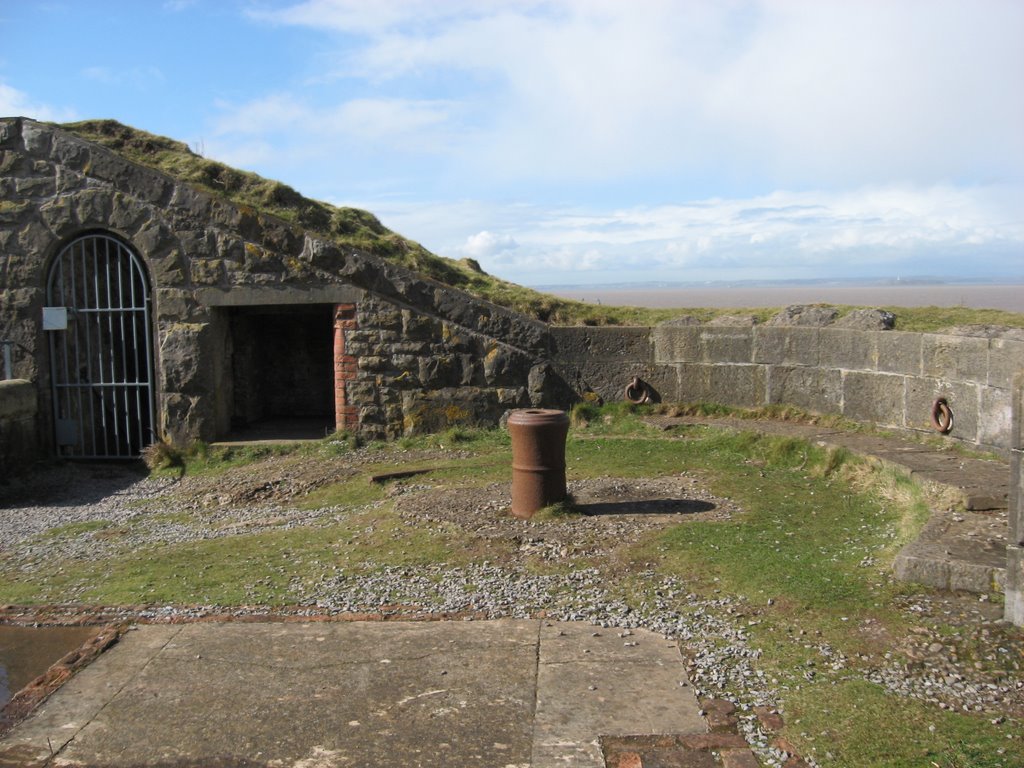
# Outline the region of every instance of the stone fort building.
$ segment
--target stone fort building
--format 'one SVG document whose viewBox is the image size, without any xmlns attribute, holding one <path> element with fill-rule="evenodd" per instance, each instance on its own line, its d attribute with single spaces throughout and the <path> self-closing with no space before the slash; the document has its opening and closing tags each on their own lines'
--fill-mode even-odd
<svg viewBox="0 0 1024 768">
<path fill-rule="evenodd" d="M 282 185 L 264 181 L 266 203 L 297 202 L 299 214 L 290 221 L 217 192 L 234 184 L 239 173 L 207 161 L 201 183 L 169 175 L 123 152 L 64 128 L 23 118 L 0 118 L 0 424 L 0 473 L 37 454 L 81 458 L 132 458 L 154 439 L 213 441 L 249 424 L 276 418 L 305 419 L 324 432 L 338 428 L 377 440 L 460 425 L 495 424 L 508 410 L 525 407 L 568 407 L 587 395 L 617 401 L 635 376 L 652 396 L 667 402 L 705 401 L 749 407 L 783 403 L 905 431 L 933 433 L 933 405 L 941 397 L 955 414 L 946 439 L 1011 457 L 1019 487 L 1022 412 L 1016 376 L 1024 369 L 1024 339 L 1007 334 L 931 334 L 800 323 L 735 326 L 670 323 L 657 327 L 558 327 L 489 302 L 361 246 L 359 237 L 333 237 L 325 231 L 371 233 L 397 251 L 419 248 L 384 230 L 369 214 L 354 212 L 350 221 Z M 129 135 L 158 155 L 170 143 L 109 122 L 92 126 L 112 139 Z M 1024 585 L 1023 519 L 1011 533 L 1011 570 Z"/>
</svg>

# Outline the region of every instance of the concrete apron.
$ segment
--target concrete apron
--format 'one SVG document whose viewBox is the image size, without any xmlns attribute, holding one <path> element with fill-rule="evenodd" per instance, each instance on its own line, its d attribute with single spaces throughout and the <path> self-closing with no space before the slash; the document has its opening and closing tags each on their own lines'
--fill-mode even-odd
<svg viewBox="0 0 1024 768">
<path fill-rule="evenodd" d="M 371 622 L 295 624 L 199 624 L 139 627 L 67 684 L 0 743 L 0 763 L 101 766 L 179 765 L 374 766 L 602 767 L 601 736 L 706 733 L 707 727 L 685 675 L 677 644 L 642 629 L 620 638 L 621 630 L 539 620 L 502 620 L 463 622 Z"/>
</svg>

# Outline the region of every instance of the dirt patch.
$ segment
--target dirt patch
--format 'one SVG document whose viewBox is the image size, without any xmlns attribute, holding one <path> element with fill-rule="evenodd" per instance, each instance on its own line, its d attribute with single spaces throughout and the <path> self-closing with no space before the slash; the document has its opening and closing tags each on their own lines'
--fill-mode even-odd
<svg viewBox="0 0 1024 768">
<path fill-rule="evenodd" d="M 724 521 L 740 511 L 734 502 L 711 495 L 697 474 L 686 473 L 670 477 L 652 478 L 595 478 L 571 481 L 568 488 L 579 514 L 546 519 L 525 521 L 512 517 L 510 483 L 496 483 L 481 487 L 453 488 L 395 484 L 389 492 L 397 497 L 395 509 L 407 523 L 418 525 L 440 524 L 457 527 L 471 534 L 491 539 L 506 539 L 522 554 L 549 560 L 578 556 L 597 556 L 637 541 L 649 531 L 691 521 Z"/>
<path fill-rule="evenodd" d="M 325 486 L 342 482 L 356 476 L 366 467 L 382 461 L 391 464 L 397 459 L 395 455 L 382 456 L 373 452 L 354 452 L 335 457 L 273 456 L 219 472 L 213 477 L 198 475 L 182 477 L 174 495 L 195 500 L 203 507 L 239 507 L 291 501 L 305 496 Z M 458 458 L 459 452 L 438 450 L 434 451 L 410 451 L 398 455 L 400 461 L 407 464 L 433 460 Z"/>
</svg>

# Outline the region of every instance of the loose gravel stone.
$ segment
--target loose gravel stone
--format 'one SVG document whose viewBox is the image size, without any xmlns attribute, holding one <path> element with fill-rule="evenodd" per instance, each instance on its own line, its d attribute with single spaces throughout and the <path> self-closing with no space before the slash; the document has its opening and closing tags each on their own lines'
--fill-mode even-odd
<svg viewBox="0 0 1024 768">
<path fill-rule="evenodd" d="M 749 629 L 774 602 L 758 609 L 721 594 L 705 598 L 688 591 L 684 582 L 650 572 L 630 573 L 630 602 L 615 594 L 623 576 L 610 567 L 572 568 L 576 557 L 607 563 L 609 553 L 661 527 L 691 520 L 723 521 L 740 511 L 732 501 L 708 495 L 699 476 L 684 473 L 671 477 L 648 479 L 599 478 L 570 483 L 570 492 L 589 516 L 533 522 L 510 518 L 507 483 L 478 488 L 437 488 L 426 478 L 389 484 L 387 494 L 404 523 L 427 528 L 458 526 L 467 536 L 508 541 L 510 554 L 499 562 L 466 566 L 362 567 L 358 573 L 337 571 L 311 584 L 295 578 L 289 586 L 297 604 L 289 615 L 310 617 L 341 614 L 443 615 L 467 618 L 535 617 L 592 623 L 596 630 L 614 630 L 627 644 L 634 628 L 652 630 L 678 642 L 693 690 L 700 698 L 727 700 L 737 707 L 738 728 L 766 766 L 782 766 L 789 755 L 773 745 L 755 712 L 764 708 L 777 712 L 782 695 L 808 680 L 867 679 L 898 695 L 919 699 L 950 710 L 985 713 L 995 722 L 1024 714 L 1024 688 L 1019 667 L 1024 641 L 997 619 L 998 605 L 939 596 L 909 598 L 898 607 L 919 620 L 935 622 L 883 657 L 852 658 L 800 630 L 795 633 L 816 656 L 810 665 L 770 680 L 759 666 L 763 651 L 751 645 Z M 351 470 L 336 462 L 284 483 L 274 481 L 285 469 L 268 464 L 214 480 L 149 478 L 127 467 L 68 464 L 0 489 L 0 553 L 7 564 L 31 572 L 63 559 L 96 559 L 147 546 L 238 535 L 268 528 L 330 525 L 359 510 L 334 508 L 299 510 L 290 503 L 305 488 L 316 487 Z M 99 610 L 105 620 L 184 621 L 216 616 L 256 617 L 282 613 L 263 606 L 166 606 Z M 940 637 L 938 624 L 958 626 L 958 635 Z M 547 563 L 554 573 L 538 573 L 536 563 Z M 110 527 L 119 529 L 116 538 L 102 535 Z M 370 457 L 355 456 L 355 464 L 371 461 Z"/>
</svg>

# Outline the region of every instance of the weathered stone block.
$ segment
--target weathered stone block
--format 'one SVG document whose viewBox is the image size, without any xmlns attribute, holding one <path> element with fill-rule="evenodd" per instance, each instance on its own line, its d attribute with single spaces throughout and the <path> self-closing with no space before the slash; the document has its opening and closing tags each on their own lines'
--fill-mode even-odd
<svg viewBox="0 0 1024 768">
<path fill-rule="evenodd" d="M 195 250 L 185 250 L 181 242 L 172 230 L 162 221 L 156 218 L 151 218 L 143 222 L 132 238 L 132 243 L 139 251 L 142 256 L 150 261 L 159 259 L 176 250 L 190 256 L 197 254 Z"/>
<path fill-rule="evenodd" d="M 53 132 L 46 126 L 25 120 L 21 125 L 21 135 L 26 151 L 38 157 L 45 157 L 49 156 L 53 143 Z"/>
<path fill-rule="evenodd" d="M 463 386 L 483 386 L 485 382 L 483 367 L 477 359 L 475 355 L 467 354 L 460 354 L 458 356 L 462 372 L 460 383 Z"/>
<path fill-rule="evenodd" d="M 1005 583 L 1005 591 L 1004 616 L 1005 620 L 1015 625 L 1024 627 L 1024 548 L 1020 547 L 1011 546 L 1007 548 L 1007 569 Z"/>
<path fill-rule="evenodd" d="M 34 385 L 27 380 L 12 379 L 10 380 L 0 380 L 0 418 L 6 419 L 13 418 L 22 418 L 28 415 L 34 417 L 37 410 L 37 393 Z"/>
<path fill-rule="evenodd" d="M 15 194 L 24 197 L 47 197 L 56 194 L 56 179 L 52 176 L 39 176 L 27 178 L 17 178 L 14 182 L 14 188 Z"/>
<path fill-rule="evenodd" d="M 208 259 L 194 258 L 189 261 L 189 268 L 190 278 L 193 285 L 204 286 L 215 286 L 220 285 L 224 277 L 224 262 L 217 259 Z"/>
<path fill-rule="evenodd" d="M 199 221 L 208 221 L 211 214 L 211 206 L 212 202 L 209 196 L 187 185 L 177 183 L 168 203 L 168 207 L 182 209 L 187 219 Z"/>
<path fill-rule="evenodd" d="M 416 355 L 404 354 L 397 354 L 392 357 L 392 366 L 398 372 L 394 383 L 404 388 L 420 386 L 420 381 L 418 377 L 419 371 L 419 359 Z"/>
<path fill-rule="evenodd" d="M 159 333 L 159 352 L 162 378 L 161 387 L 164 391 L 200 395 L 209 391 L 212 381 L 213 367 L 208 361 L 214 360 L 213 349 L 214 342 L 207 323 L 165 323 Z"/>
<path fill-rule="evenodd" d="M 433 319 L 404 308 L 401 313 L 402 321 L 402 334 L 411 341 L 427 341 L 441 339 L 442 329 L 441 323 Z"/>
<path fill-rule="evenodd" d="M 572 328 L 552 328 L 553 354 L 557 359 L 574 361 L 630 363 L 654 363 L 654 350 L 650 328 L 574 327 Z"/>
<path fill-rule="evenodd" d="M 882 332 L 824 328 L 819 331 L 820 349 L 819 367 L 826 369 L 832 368 L 849 370 L 872 371 L 877 369 L 879 356 L 878 347 L 886 342 Z"/>
<path fill-rule="evenodd" d="M 881 372 L 920 376 L 922 368 L 922 338 L 923 334 L 893 331 L 888 331 L 879 340 L 877 369 Z"/>
<path fill-rule="evenodd" d="M 710 365 L 709 384 L 712 402 L 743 407 L 759 407 L 766 403 L 766 366 L 749 364 L 743 365 Z"/>
<path fill-rule="evenodd" d="M 843 405 L 842 414 L 855 420 L 872 422 L 877 424 L 891 426 L 904 426 L 905 388 L 906 376 L 852 372 L 843 372 Z"/>
<path fill-rule="evenodd" d="M 197 316 L 200 309 L 193 292 L 171 287 L 159 287 L 154 291 L 155 303 L 155 315 L 160 323 L 191 322 L 203 322 L 202 318 Z"/>
<path fill-rule="evenodd" d="M 39 216 L 44 225 L 59 239 L 71 236 L 79 231 L 80 227 L 74 215 L 74 208 L 73 201 L 66 197 L 61 197 L 49 201 L 39 206 Z"/>
<path fill-rule="evenodd" d="M 709 327 L 705 326 L 700 328 L 699 337 L 701 348 L 701 361 L 709 363 L 737 363 L 744 364 L 751 363 L 753 358 L 753 330 L 745 328 L 723 327 Z"/>
<path fill-rule="evenodd" d="M 205 428 L 205 420 L 202 413 L 201 398 L 188 396 L 173 392 L 164 392 L 158 398 L 159 429 L 160 435 L 172 441 L 187 444 L 195 439 L 210 440 L 215 438 Z"/>
<path fill-rule="evenodd" d="M 1019 373 L 1024 372 L 1024 342 L 1007 339 L 989 339 L 988 376 L 987 382 L 989 386 L 1001 388 L 1008 390 L 1012 388 L 1014 379 Z"/>
<path fill-rule="evenodd" d="M 35 211 L 35 207 L 30 201 L 16 201 L 0 200 L 0 226 L 7 228 L 11 228 L 19 226 L 27 222 L 29 218 Z"/>
<path fill-rule="evenodd" d="M 108 215 L 108 225 L 112 228 L 123 233 L 130 238 L 148 221 L 152 218 L 152 209 L 148 207 L 137 204 L 133 199 L 122 193 L 118 192 L 110 196 L 110 207 Z"/>
<path fill-rule="evenodd" d="M 701 340 L 702 326 L 678 326 L 662 325 L 654 328 L 651 333 L 655 362 L 669 364 L 691 362 L 701 362 L 705 359 Z"/>
<path fill-rule="evenodd" d="M 1011 469 L 1009 503 L 1010 545 L 1018 545 L 1024 548 L 1024 373 L 1016 375 L 1011 393 Z M 1024 578 L 1018 583 L 1024 593 Z M 1020 623 L 1024 623 L 1024 613 L 1022 613 Z"/>
<path fill-rule="evenodd" d="M 483 358 L 483 371 L 485 380 L 488 385 L 508 385 L 521 380 L 523 372 L 521 369 L 522 361 L 517 360 L 513 351 L 494 342 L 493 341 Z"/>
<path fill-rule="evenodd" d="M 679 402 L 679 387 L 677 366 L 671 365 L 649 365 L 644 367 L 644 372 L 638 375 L 647 385 L 652 394 L 653 402 L 664 402 L 668 403 Z M 619 398 L 624 398 L 625 384 Z"/>
<path fill-rule="evenodd" d="M 22 173 L 28 164 L 20 154 L 9 150 L 0 150 L 0 175 L 10 178 L 14 178 L 18 174 Z"/>
<path fill-rule="evenodd" d="M 770 364 L 818 366 L 820 358 L 819 347 L 820 329 L 800 327 L 754 327 L 753 332 L 753 357 L 753 363 Z"/>
<path fill-rule="evenodd" d="M 676 400 L 676 377 L 674 366 L 658 366 L 624 361 L 622 365 L 611 366 L 601 361 L 591 362 L 584 361 L 570 366 L 558 366 L 566 381 L 579 391 L 589 390 L 595 392 L 606 402 L 620 402 L 625 400 L 624 390 L 636 375 L 653 388 L 660 400 L 668 402 Z"/>
<path fill-rule="evenodd" d="M 461 382 L 462 376 L 461 360 L 455 355 L 448 354 L 419 359 L 419 377 L 424 387 L 435 389 L 458 386 Z"/>
<path fill-rule="evenodd" d="M 403 332 L 403 321 L 402 312 L 395 306 L 378 302 L 364 322 L 384 330 L 399 332 Z"/>
<path fill-rule="evenodd" d="M 92 153 L 90 147 L 76 137 L 55 135 L 50 156 L 54 162 L 62 166 L 78 171 L 82 171 L 90 165 L 92 160 Z"/>
<path fill-rule="evenodd" d="M 700 363 L 682 363 L 676 366 L 677 382 L 677 393 L 676 400 L 680 402 L 712 402 L 715 398 L 711 386 L 711 372 L 712 366 Z"/>
<path fill-rule="evenodd" d="M 139 171 L 119 157 L 107 150 L 100 147 L 89 147 L 89 160 L 82 170 L 90 177 L 103 180 L 123 189 L 129 189 L 132 181 Z"/>
<path fill-rule="evenodd" d="M 1005 449 L 1005 447 L 1012 444 L 1012 397 L 1011 390 L 988 387 L 978 387 L 980 399 L 980 405 L 978 415 L 977 440 L 980 445 Z"/>
<path fill-rule="evenodd" d="M 0 146 L 6 147 L 14 145 L 21 136 L 21 130 L 22 122 L 14 117 L 7 119 L 0 119 Z"/>
<path fill-rule="evenodd" d="M 934 431 L 932 420 L 932 409 L 937 398 L 945 398 L 953 415 L 953 428 L 950 434 L 954 438 L 976 442 L 978 435 L 979 411 L 979 394 L 977 385 L 972 383 L 943 381 L 926 378 L 907 378 L 906 383 L 905 421 L 901 426 L 924 431 Z"/>
<path fill-rule="evenodd" d="M 25 380 L 0 380 L 0 473 L 7 477 L 21 467 L 26 466 L 39 457 L 40 449 L 38 409 L 38 395 L 35 385 Z"/>
<path fill-rule="evenodd" d="M 105 190 L 87 190 L 73 196 L 74 214 L 81 226 L 89 228 L 101 228 L 109 226 L 112 208 L 112 202 L 110 194 Z"/>
<path fill-rule="evenodd" d="M 471 352 L 473 348 L 473 341 L 471 333 L 463 327 L 454 323 L 448 322 L 442 323 L 442 331 L 441 338 L 445 346 L 450 350 L 462 352 Z"/>
<path fill-rule="evenodd" d="M 532 404 L 530 400 L 527 396 L 527 390 L 522 387 L 517 388 L 498 388 L 495 390 L 497 399 L 499 404 L 508 409 L 513 409 L 527 406 Z"/>
<path fill-rule="evenodd" d="M 986 382 L 988 378 L 988 339 L 975 337 L 922 334 L 922 375 L 949 381 L 975 381 Z"/>
<path fill-rule="evenodd" d="M 767 404 L 788 404 L 818 413 L 837 413 L 841 412 L 843 391 L 841 371 L 837 369 L 815 368 L 800 366 L 768 366 L 767 371 Z"/>
<path fill-rule="evenodd" d="M 244 271 L 248 273 L 265 273 L 280 274 L 285 272 L 285 267 L 279 254 L 253 243 L 244 243 Z"/>
<path fill-rule="evenodd" d="M 358 370 L 371 373 L 383 373 L 391 370 L 391 361 L 389 357 L 368 355 L 369 356 L 362 356 L 358 358 Z"/>
<path fill-rule="evenodd" d="M 1009 535 L 1008 542 L 1010 546 L 1019 546 L 1024 547 L 1024 451 L 1016 450 L 1011 453 L 1010 470 L 1010 484 L 1008 516 L 1009 520 Z"/>
<path fill-rule="evenodd" d="M 467 426 L 496 425 L 505 408 L 499 401 L 495 391 L 470 388 L 451 388 L 429 392 L 415 391 L 403 393 L 403 430 L 406 435 L 411 435 L 442 431 L 455 426 Z"/>
<path fill-rule="evenodd" d="M 349 402 L 362 405 L 379 402 L 378 395 L 379 389 L 373 379 L 367 380 L 351 381 L 346 384 L 346 391 Z"/>
</svg>

